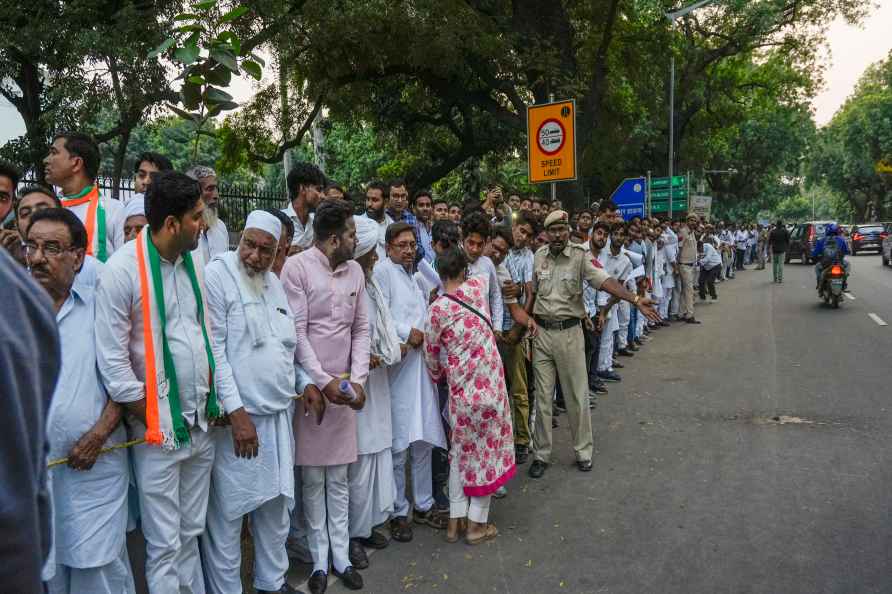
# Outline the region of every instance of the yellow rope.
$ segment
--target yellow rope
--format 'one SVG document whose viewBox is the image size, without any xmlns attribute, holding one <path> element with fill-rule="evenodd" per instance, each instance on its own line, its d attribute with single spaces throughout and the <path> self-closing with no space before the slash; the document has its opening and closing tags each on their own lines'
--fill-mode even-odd
<svg viewBox="0 0 892 594">
<path fill-rule="evenodd" d="M 141 444 L 145 442 L 145 439 L 137 439 L 100 450 L 99 455 L 101 455 L 115 450 L 128 448 L 132 446 Z M 50 469 L 56 466 L 67 464 L 70 458 L 64 458 L 53 460 L 48 463 L 47 468 Z"/>
</svg>

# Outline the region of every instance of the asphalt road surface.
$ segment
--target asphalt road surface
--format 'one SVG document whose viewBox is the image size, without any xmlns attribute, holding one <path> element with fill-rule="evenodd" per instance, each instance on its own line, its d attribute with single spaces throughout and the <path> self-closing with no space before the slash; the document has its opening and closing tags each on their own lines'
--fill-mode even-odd
<svg viewBox="0 0 892 594">
<path fill-rule="evenodd" d="M 593 414 L 596 442 L 595 471 L 586 474 L 576 471 L 564 417 L 556 434 L 556 459 L 542 480 L 530 480 L 523 465 L 506 498 L 493 503 L 491 517 L 502 533 L 495 541 L 477 547 L 444 543 L 443 533 L 417 526 L 412 544 L 395 543 L 371 556 L 371 567 L 363 572 L 366 593 L 679 593 L 766 593 L 791 594 L 892 592 L 892 447 L 892 372 L 892 329 L 877 322 L 892 321 L 892 268 L 882 269 L 878 255 L 854 257 L 850 296 L 837 311 L 822 305 L 815 296 L 813 268 L 796 264 L 786 266 L 784 285 L 771 284 L 771 270 L 739 272 L 735 280 L 718 285 L 719 301 L 696 306 L 701 326 L 678 324 L 661 330 L 624 368 L 622 384 L 613 384 Z M 333 579 L 328 592 L 347 591 Z"/>
</svg>

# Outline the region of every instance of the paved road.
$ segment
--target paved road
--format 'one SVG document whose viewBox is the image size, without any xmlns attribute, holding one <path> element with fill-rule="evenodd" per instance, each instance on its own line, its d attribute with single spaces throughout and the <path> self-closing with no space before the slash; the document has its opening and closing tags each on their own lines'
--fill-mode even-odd
<svg viewBox="0 0 892 594">
<path fill-rule="evenodd" d="M 622 384 L 612 388 L 593 414 L 597 448 L 593 473 L 576 472 L 565 426 L 557 431 L 557 459 L 542 481 L 529 480 L 524 467 L 510 486 L 509 498 L 494 502 L 492 516 L 503 534 L 495 541 L 476 548 L 443 542 L 442 534 L 420 527 L 412 544 L 395 544 L 371 557 L 371 567 L 363 572 L 367 593 L 427 592 L 484 593 L 766 593 L 791 594 L 892 592 L 892 520 L 889 503 L 892 486 L 892 374 L 892 327 L 879 327 L 869 312 L 892 324 L 892 269 L 882 269 L 878 255 L 854 257 L 852 296 L 836 311 L 825 307 L 816 300 L 812 267 L 789 264 L 784 285 L 772 285 L 769 271 L 748 271 L 719 286 L 719 301 L 697 307 L 702 326 L 677 325 L 663 330 L 626 367 Z M 333 582 L 329 592 L 347 591 Z"/>
</svg>

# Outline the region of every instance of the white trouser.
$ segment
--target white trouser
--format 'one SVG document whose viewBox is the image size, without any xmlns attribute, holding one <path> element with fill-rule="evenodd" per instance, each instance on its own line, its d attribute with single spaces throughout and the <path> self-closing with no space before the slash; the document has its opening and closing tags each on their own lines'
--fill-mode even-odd
<svg viewBox="0 0 892 594">
<path fill-rule="evenodd" d="M 672 289 L 672 295 L 670 307 L 670 315 L 678 315 L 681 303 L 682 295 L 682 288 L 683 280 L 680 275 L 675 278 L 675 285 Z"/>
<path fill-rule="evenodd" d="M 415 509 L 424 512 L 428 511 L 433 505 L 434 501 L 432 491 L 432 471 L 431 460 L 432 448 L 431 444 L 421 441 L 411 443 L 409 448 L 392 454 L 393 462 L 395 492 L 394 517 L 407 517 L 409 510 L 409 503 L 406 496 L 405 469 L 407 454 L 411 452 L 412 485 L 414 505 Z"/>
<path fill-rule="evenodd" d="M 47 593 L 52 594 L 135 594 L 135 587 L 126 546 L 122 547 L 121 555 L 112 562 L 102 566 L 93 568 L 75 568 L 60 564 L 56 564 L 55 575 L 47 584 Z"/>
<path fill-rule="evenodd" d="M 290 526 L 288 500 L 285 496 L 280 495 L 262 504 L 249 514 L 254 550 L 253 586 L 258 590 L 277 591 L 282 587 L 289 565 L 285 544 Z M 211 498 L 207 514 L 207 529 L 201 540 L 201 550 L 207 586 L 209 594 L 242 594 L 241 570 L 241 541 L 242 517 L 229 521 Z"/>
<path fill-rule="evenodd" d="M 177 450 L 170 451 L 144 444 L 133 447 L 133 464 L 139 496 L 142 528 L 146 541 L 146 577 L 150 594 L 203 594 L 205 591 L 197 538 L 204 531 L 212 466 L 214 459 L 214 442 L 206 432 L 194 428 L 190 433 L 190 442 Z"/>
<path fill-rule="evenodd" d="M 662 319 L 667 319 L 669 314 L 669 310 L 670 302 L 672 297 L 673 287 L 668 287 L 663 290 L 663 294 L 660 301 L 659 306 L 659 314 Z"/>
<path fill-rule="evenodd" d="M 450 518 L 467 518 L 471 521 L 482 524 L 487 522 L 491 499 L 490 495 L 479 497 L 474 496 L 470 497 L 465 495 L 461 481 L 458 460 L 458 452 L 454 452 L 451 456 L 448 486 L 448 493 L 450 504 Z"/>
<path fill-rule="evenodd" d="M 309 546 L 314 562 L 313 571 L 329 571 L 329 549 L 332 556 L 332 563 L 338 572 L 343 572 L 349 564 L 349 520 L 348 516 L 349 500 L 348 464 L 328 466 L 302 466 L 303 487 L 302 499 L 309 530 L 308 534 Z"/>
<path fill-rule="evenodd" d="M 393 463 L 389 448 L 380 453 L 359 455 L 357 461 L 348 466 L 349 493 L 349 538 L 370 538 L 374 526 L 381 524 L 389 518 L 390 512 L 381 510 L 393 509 L 394 490 L 392 475 Z M 387 484 L 383 486 L 378 478 L 383 475 L 387 475 Z M 388 464 L 387 472 L 381 472 L 378 464 Z M 380 492 L 387 492 L 383 497 Z"/>
<path fill-rule="evenodd" d="M 625 349 L 628 345 L 628 332 L 630 321 L 630 311 L 628 302 L 622 301 L 616 307 L 616 313 L 619 324 L 618 334 L 616 338 L 618 349 Z"/>
<path fill-rule="evenodd" d="M 302 473 L 300 467 L 294 466 L 294 482 L 295 503 L 291 513 L 291 524 L 289 534 L 289 538 L 295 542 L 301 548 L 308 549 L 308 527 L 302 503 Z"/>
<path fill-rule="evenodd" d="M 605 327 L 600 336 L 600 342 L 599 346 L 597 371 L 602 372 L 610 370 L 612 366 L 613 356 L 614 332 L 609 329 L 609 321 L 605 321 Z"/>
</svg>

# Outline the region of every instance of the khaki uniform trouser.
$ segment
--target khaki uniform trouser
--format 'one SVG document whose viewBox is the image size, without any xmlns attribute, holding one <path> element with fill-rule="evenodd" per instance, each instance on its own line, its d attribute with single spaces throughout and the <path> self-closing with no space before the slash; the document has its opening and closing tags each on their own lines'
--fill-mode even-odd
<svg viewBox="0 0 892 594">
<path fill-rule="evenodd" d="M 694 316 L 694 267 L 689 265 L 682 264 L 679 266 L 681 279 L 681 307 L 680 316 L 685 318 Z"/>
<path fill-rule="evenodd" d="M 525 338 L 515 345 L 500 343 L 499 348 L 508 385 L 514 432 L 515 445 L 529 446 L 530 441 L 529 420 L 529 400 L 524 342 Z"/>
<path fill-rule="evenodd" d="M 583 331 L 581 324 L 564 330 L 547 330 L 541 327 L 533 345 L 533 371 L 535 379 L 535 392 L 537 411 L 533 437 L 533 447 L 534 459 L 549 463 L 552 450 L 552 400 L 554 393 L 556 375 L 560 382 L 563 392 L 575 455 L 577 461 L 590 461 L 593 453 L 593 439 L 590 413 L 588 407 L 588 388 Z"/>
</svg>

